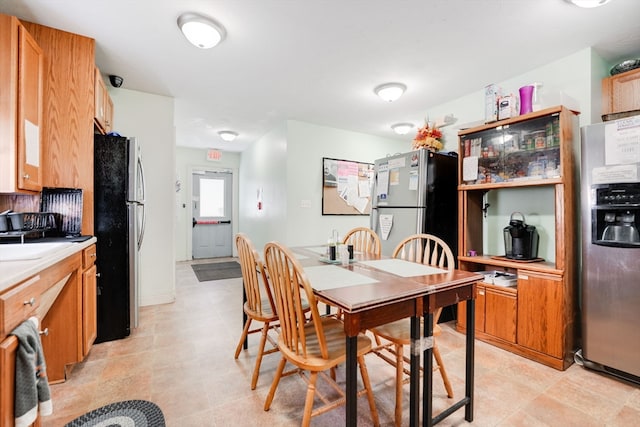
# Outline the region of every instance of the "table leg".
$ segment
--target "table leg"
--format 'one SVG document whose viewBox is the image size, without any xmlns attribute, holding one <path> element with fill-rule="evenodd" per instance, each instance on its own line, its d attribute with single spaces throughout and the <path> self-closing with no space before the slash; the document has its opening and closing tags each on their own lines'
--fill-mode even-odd
<svg viewBox="0 0 640 427">
<path fill-rule="evenodd" d="M 418 426 L 420 415 L 420 391 L 419 387 L 420 381 L 420 344 L 421 340 L 420 327 L 420 317 L 413 316 L 410 318 L 411 338 L 410 373 L 410 426 Z"/>
<path fill-rule="evenodd" d="M 423 427 L 433 427 L 432 409 L 433 377 L 433 345 L 427 345 L 424 351 L 423 374 Z M 433 336 L 433 313 L 429 313 L 424 316 L 424 332 L 423 334 L 426 342 L 428 338 Z"/>
<path fill-rule="evenodd" d="M 468 403 L 465 406 L 465 421 L 473 422 L 474 385 L 474 359 L 475 319 L 475 299 L 472 298 L 467 301 L 466 308 L 467 312 L 466 327 L 466 352 L 465 387 L 465 394 L 468 399 Z"/>
<path fill-rule="evenodd" d="M 357 423 L 357 336 L 350 337 L 346 336 L 346 426 L 356 427 Z"/>
</svg>

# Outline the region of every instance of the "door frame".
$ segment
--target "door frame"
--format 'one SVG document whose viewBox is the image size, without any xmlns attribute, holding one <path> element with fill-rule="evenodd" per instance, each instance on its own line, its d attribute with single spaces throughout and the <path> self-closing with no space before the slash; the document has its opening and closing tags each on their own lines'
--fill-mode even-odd
<svg viewBox="0 0 640 427">
<path fill-rule="evenodd" d="M 185 191 L 187 191 L 189 208 L 193 206 L 193 185 L 192 178 L 195 171 L 220 172 L 230 172 L 232 175 L 232 212 L 231 216 L 232 226 L 232 239 L 235 239 L 235 236 L 238 232 L 238 206 L 239 200 L 238 169 L 227 167 L 215 167 L 211 165 L 189 165 L 188 169 L 189 177 L 183 181 L 186 185 Z M 191 208 L 185 218 L 183 232 L 186 233 L 186 253 L 189 260 L 193 259 L 193 246 L 191 214 Z M 234 242 L 232 245 L 232 255 L 237 258 L 237 249 Z"/>
</svg>

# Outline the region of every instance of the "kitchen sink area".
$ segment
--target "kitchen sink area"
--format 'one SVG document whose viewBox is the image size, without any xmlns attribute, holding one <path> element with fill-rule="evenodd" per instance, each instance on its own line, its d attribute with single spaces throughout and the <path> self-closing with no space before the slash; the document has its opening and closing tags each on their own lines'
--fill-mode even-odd
<svg viewBox="0 0 640 427">
<path fill-rule="evenodd" d="M 34 260 L 42 258 L 54 252 L 73 244 L 72 242 L 44 242 L 40 243 L 30 243 L 26 244 L 18 243 L 14 243 L 0 244 L 0 262 Z"/>
</svg>

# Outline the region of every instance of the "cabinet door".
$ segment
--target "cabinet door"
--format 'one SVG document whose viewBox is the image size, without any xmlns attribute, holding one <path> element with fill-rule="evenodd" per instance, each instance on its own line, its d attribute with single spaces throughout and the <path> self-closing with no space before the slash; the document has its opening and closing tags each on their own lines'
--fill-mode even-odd
<svg viewBox="0 0 640 427">
<path fill-rule="evenodd" d="M 24 27 L 19 25 L 19 80 L 18 117 L 18 143 L 17 147 L 18 159 L 18 189 L 39 191 L 42 187 L 41 147 L 42 141 L 42 111 L 43 77 L 43 54 L 41 49 Z"/>
<path fill-rule="evenodd" d="M 93 265 L 84 272 L 82 281 L 83 283 L 83 329 L 82 333 L 83 341 L 83 356 L 87 356 L 91 347 L 97 336 L 97 269 L 96 265 Z"/>
<path fill-rule="evenodd" d="M 95 68 L 95 110 L 94 117 L 97 124 L 100 129 L 104 131 L 105 110 L 105 106 L 104 97 L 106 90 L 105 84 L 103 80 L 100 72 L 98 68 Z"/>
<path fill-rule="evenodd" d="M 485 331 L 486 333 L 513 343 L 516 343 L 517 305 L 516 293 L 509 289 L 503 289 L 487 288 L 485 294 Z"/>
<path fill-rule="evenodd" d="M 603 79 L 602 84 L 603 110 L 603 114 L 607 114 L 624 112 L 636 110 L 640 110 L 640 69 L 637 69 L 625 72 Z"/>
<path fill-rule="evenodd" d="M 562 320 L 563 294 L 562 277 L 552 275 L 520 270 L 518 274 L 518 292 L 517 311 L 518 315 L 517 330 L 517 341 L 519 345 L 559 358 L 563 357 L 563 332 L 564 326 Z"/>
<path fill-rule="evenodd" d="M 14 420 L 14 404 L 15 366 L 16 354 L 18 346 L 18 340 L 13 336 L 9 336 L 0 343 L 0 427 L 11 427 L 15 425 Z"/>
</svg>

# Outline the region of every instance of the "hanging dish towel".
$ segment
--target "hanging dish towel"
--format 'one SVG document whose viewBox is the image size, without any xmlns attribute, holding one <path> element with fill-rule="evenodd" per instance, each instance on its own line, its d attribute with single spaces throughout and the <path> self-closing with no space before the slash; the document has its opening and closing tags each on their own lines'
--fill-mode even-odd
<svg viewBox="0 0 640 427">
<path fill-rule="evenodd" d="M 52 405 L 46 373 L 46 367 L 39 332 L 39 320 L 35 317 L 30 317 L 11 332 L 19 341 L 16 357 L 15 372 L 15 396 L 14 411 L 16 427 L 29 426 L 36 420 L 39 411 L 41 415 L 50 415 L 52 411 Z"/>
</svg>

